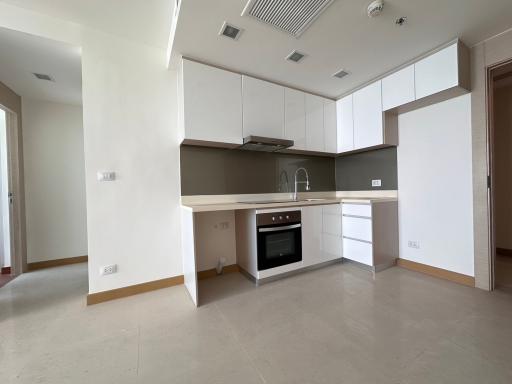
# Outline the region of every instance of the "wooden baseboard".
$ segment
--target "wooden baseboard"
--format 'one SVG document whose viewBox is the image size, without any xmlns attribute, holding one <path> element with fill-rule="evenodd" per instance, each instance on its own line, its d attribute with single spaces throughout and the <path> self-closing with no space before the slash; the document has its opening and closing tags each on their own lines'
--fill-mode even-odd
<svg viewBox="0 0 512 384">
<path fill-rule="evenodd" d="M 10 266 L 8 267 L 2 267 L 1 270 L 1 274 L 4 275 L 10 275 L 11 273 L 11 268 Z"/>
<path fill-rule="evenodd" d="M 38 270 L 42 269 L 55 267 L 67 265 L 88 262 L 88 255 L 85 256 L 80 256 L 61 259 L 49 260 L 46 261 L 27 263 L 28 271 Z"/>
<path fill-rule="evenodd" d="M 496 248 L 496 253 L 502 256 L 512 256 L 512 251 L 511 249 L 501 248 Z"/>
<path fill-rule="evenodd" d="M 198 278 L 198 280 L 201 280 L 217 276 L 217 272 L 215 268 L 203 271 L 199 271 L 197 274 Z M 238 272 L 240 272 L 240 268 L 237 264 L 233 264 L 231 265 L 225 266 L 223 269 L 223 274 L 233 273 Z"/>
<path fill-rule="evenodd" d="M 397 265 L 406 269 L 426 274 L 435 277 L 447 280 L 471 287 L 475 287 L 475 279 L 474 277 L 458 273 L 435 267 L 411 261 L 403 259 L 397 259 Z"/>
<path fill-rule="evenodd" d="M 180 275 L 174 277 L 162 279 L 116 289 L 112 290 L 95 293 L 87 295 L 87 305 L 92 305 L 108 301 L 113 300 L 151 291 L 183 284 L 184 282 L 184 275 Z"/>
</svg>

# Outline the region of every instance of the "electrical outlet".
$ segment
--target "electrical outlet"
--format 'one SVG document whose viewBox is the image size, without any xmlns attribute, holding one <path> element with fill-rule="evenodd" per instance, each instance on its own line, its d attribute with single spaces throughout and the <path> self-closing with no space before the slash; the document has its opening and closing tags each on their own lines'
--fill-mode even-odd
<svg viewBox="0 0 512 384">
<path fill-rule="evenodd" d="M 372 180 L 372 187 L 381 187 L 382 183 L 381 184 L 381 179 L 375 179 L 377 180 Z"/>
<path fill-rule="evenodd" d="M 408 247 L 418 249 L 420 248 L 420 244 L 419 241 L 410 241 L 409 239 L 408 243 Z"/>
<path fill-rule="evenodd" d="M 107 275 L 112 274 L 117 272 L 117 265 L 115 264 L 112 265 L 104 266 L 100 268 L 100 275 Z"/>
<path fill-rule="evenodd" d="M 220 228 L 221 230 L 225 230 L 229 228 L 229 222 L 221 222 L 220 224 Z"/>
<path fill-rule="evenodd" d="M 97 172 L 97 180 L 101 182 L 111 181 L 115 181 L 116 177 L 116 173 L 112 171 L 100 171 L 102 172 Z"/>
</svg>

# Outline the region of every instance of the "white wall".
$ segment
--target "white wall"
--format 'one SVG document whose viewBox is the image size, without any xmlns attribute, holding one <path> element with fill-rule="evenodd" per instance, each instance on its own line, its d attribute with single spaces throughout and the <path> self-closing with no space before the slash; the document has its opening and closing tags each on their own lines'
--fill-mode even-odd
<svg viewBox="0 0 512 384">
<path fill-rule="evenodd" d="M 472 180 L 471 95 L 467 94 L 456 98 L 408 113 L 399 116 L 399 132 L 400 142 L 397 155 L 398 171 L 400 241 L 400 258 L 437 267 L 467 275 L 474 276 L 473 211 Z M 419 241 L 420 249 L 408 248 L 408 240 Z"/>
<path fill-rule="evenodd" d="M 84 148 L 82 114 L 82 107 L 45 101 L 33 100 L 22 98 L 22 109 L 26 214 L 27 236 L 27 262 L 34 262 L 87 255 L 87 233 L 86 222 Z"/>
<path fill-rule="evenodd" d="M 2 168 L 2 161 L 0 160 L 0 268 L 5 266 L 9 266 L 10 262 L 9 257 L 6 257 L 7 254 L 4 245 L 4 218 L 3 213 L 5 209 L 3 204 L 4 188 L 5 190 L 4 183 L 5 185 L 3 172 L 1 172 Z M 6 128 L 6 116 L 4 110 L 0 109 L 0 137 L 5 136 Z M 4 155 L 4 148 L 1 144 L 1 139 L 0 141 L 0 158 Z"/>
<path fill-rule="evenodd" d="M 180 233 L 179 147 L 177 137 L 177 73 L 166 69 L 166 51 L 134 43 L 75 24 L 0 3 L 0 26 L 82 46 L 82 59 L 83 105 L 89 269 L 89 292 L 92 293 L 179 275 L 183 273 Z M 100 183 L 95 179 L 98 170 L 114 170 L 119 178 L 114 182 Z M 118 273 L 101 277 L 98 267 L 113 263 L 118 264 Z"/>
<path fill-rule="evenodd" d="M 133 43 L 89 30 L 83 39 L 83 98 L 85 137 L 87 201 L 89 247 L 89 289 L 91 293 L 183 274 L 180 238 L 179 146 L 177 138 L 177 73 L 165 69 L 165 51 Z M 115 182 L 100 183 L 95 179 L 98 170 L 114 170 L 119 178 Z M 117 263 L 119 273 L 103 277 L 98 274 L 100 266 Z"/>
</svg>

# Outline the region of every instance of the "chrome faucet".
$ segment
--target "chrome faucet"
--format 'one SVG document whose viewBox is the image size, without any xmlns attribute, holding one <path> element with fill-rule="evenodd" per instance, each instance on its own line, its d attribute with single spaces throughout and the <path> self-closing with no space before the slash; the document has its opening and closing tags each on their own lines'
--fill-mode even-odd
<svg viewBox="0 0 512 384">
<path fill-rule="evenodd" d="M 293 200 L 296 201 L 298 200 L 297 193 L 297 184 L 306 184 L 305 190 L 308 191 L 310 190 L 309 177 L 308 173 L 306 169 L 302 167 L 300 167 L 295 171 L 294 182 L 295 187 L 294 191 L 294 195 Z M 297 178 L 299 171 L 303 170 L 306 176 L 306 181 L 297 181 Z"/>
</svg>

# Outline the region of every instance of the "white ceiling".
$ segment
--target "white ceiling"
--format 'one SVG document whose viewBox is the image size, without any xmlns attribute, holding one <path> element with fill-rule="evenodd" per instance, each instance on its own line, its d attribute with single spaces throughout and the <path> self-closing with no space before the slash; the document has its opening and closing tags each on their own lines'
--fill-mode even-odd
<svg viewBox="0 0 512 384">
<path fill-rule="evenodd" d="M 382 15 L 373 19 L 367 18 L 366 9 L 371 0 L 336 0 L 299 39 L 250 18 L 239 16 L 248 0 L 183 0 L 173 47 L 174 63 L 179 54 L 202 60 L 217 65 L 332 97 L 337 97 L 457 37 L 470 46 L 507 29 L 512 27 L 512 11 L 511 0 L 386 0 Z M 225 20 L 245 30 L 237 42 L 218 35 L 221 25 Z M 299 64 L 287 62 L 283 59 L 295 48 L 309 55 Z M 346 69 L 351 74 L 343 79 L 332 78 L 332 74 L 341 68 Z M 403 27 L 396 26 L 393 21 L 401 16 L 407 16 L 409 22 Z"/>
<path fill-rule="evenodd" d="M 141 43 L 158 47 L 163 49 L 167 48 L 173 6 L 175 0 L 1 0 L 2 2 L 23 8 L 53 17 L 69 21 L 129 39 Z"/>
<path fill-rule="evenodd" d="M 26 34 L 6 29 L 0 28 L 0 80 L 22 97 L 32 98 L 77 105 L 81 105 L 81 95 L 82 91 L 81 80 L 81 48 Z M 33 74 L 35 72 L 50 75 L 55 81 L 45 81 L 37 79 Z"/>
</svg>

